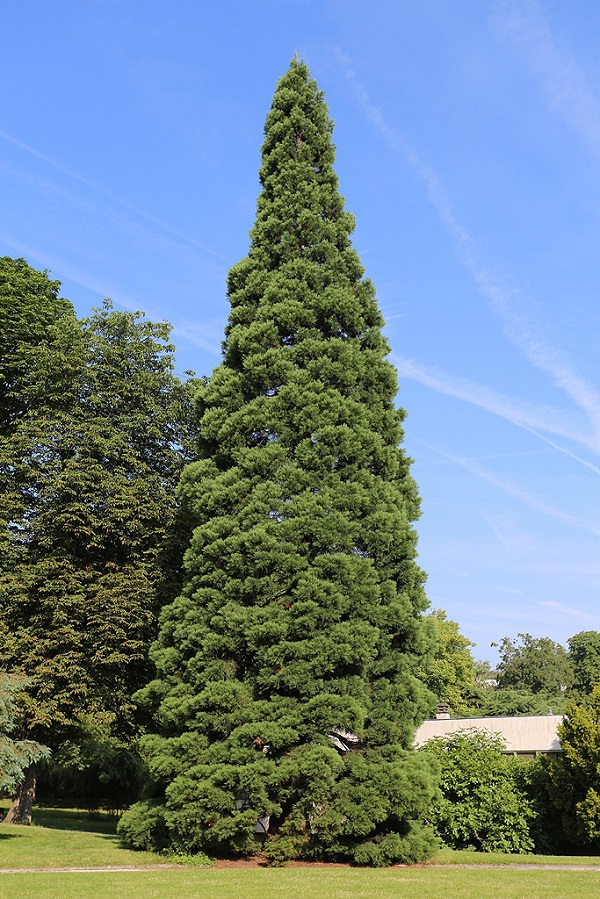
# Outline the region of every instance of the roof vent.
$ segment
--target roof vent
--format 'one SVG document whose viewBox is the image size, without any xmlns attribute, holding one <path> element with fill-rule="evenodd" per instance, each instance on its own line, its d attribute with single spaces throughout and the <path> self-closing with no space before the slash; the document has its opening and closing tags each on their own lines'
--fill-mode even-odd
<svg viewBox="0 0 600 899">
<path fill-rule="evenodd" d="M 439 703 L 436 708 L 436 714 L 435 716 L 437 720 L 443 720 L 450 719 L 450 711 L 448 703 Z"/>
</svg>

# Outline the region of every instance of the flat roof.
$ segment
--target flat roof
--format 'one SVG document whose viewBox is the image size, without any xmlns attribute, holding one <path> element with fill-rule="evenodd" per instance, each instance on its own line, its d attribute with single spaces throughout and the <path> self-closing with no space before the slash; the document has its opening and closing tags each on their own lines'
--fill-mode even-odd
<svg viewBox="0 0 600 899">
<path fill-rule="evenodd" d="M 507 752 L 554 752 L 561 751 L 557 730 L 564 716 L 547 714 L 535 716 L 435 719 L 424 721 L 416 731 L 414 742 L 415 747 L 420 747 L 430 739 L 443 736 L 463 730 L 474 729 L 498 734 L 504 739 Z"/>
</svg>

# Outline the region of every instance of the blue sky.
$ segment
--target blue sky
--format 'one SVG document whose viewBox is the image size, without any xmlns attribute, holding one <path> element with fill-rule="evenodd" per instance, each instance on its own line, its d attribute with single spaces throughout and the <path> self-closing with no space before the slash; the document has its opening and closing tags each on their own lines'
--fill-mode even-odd
<svg viewBox="0 0 600 899">
<path fill-rule="evenodd" d="M 600 6 L 584 0 L 419 0 L 254 0 L 201 4 L 193 0 L 54 0 L 5 4 L 0 49 L 3 100 L 0 115 L 0 255 L 23 256 L 35 267 L 50 269 L 82 316 L 108 296 L 118 305 L 173 322 L 179 369 L 208 375 L 219 360 L 221 338 L 228 312 L 224 283 L 228 268 L 246 253 L 255 207 L 263 123 L 275 85 L 297 50 L 325 92 L 333 120 L 341 190 L 357 220 L 354 243 L 377 291 L 400 380 L 399 402 L 407 411 L 406 444 L 423 500 L 418 540 L 432 608 L 443 608 L 477 645 L 475 656 L 494 659 L 490 643 L 523 631 L 565 642 L 574 632 L 600 628 L 600 377 L 598 364 L 600 344 Z"/>
</svg>

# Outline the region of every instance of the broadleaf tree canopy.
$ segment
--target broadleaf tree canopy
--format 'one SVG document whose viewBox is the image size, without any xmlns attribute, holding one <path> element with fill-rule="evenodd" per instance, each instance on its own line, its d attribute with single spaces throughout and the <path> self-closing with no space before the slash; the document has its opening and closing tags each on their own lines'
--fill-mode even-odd
<svg viewBox="0 0 600 899">
<path fill-rule="evenodd" d="M 181 555 L 175 487 L 192 443 L 194 380 L 183 383 L 174 373 L 173 347 L 168 342 L 170 326 L 147 321 L 141 313 L 115 311 L 108 301 L 88 319 L 78 321 L 69 302 L 58 297 L 59 284 L 25 264 L 24 260 L 0 259 L 0 304 L 14 338 L 1 344 L 0 377 L 6 386 L 6 435 L 0 444 L 0 485 L 4 501 L 0 516 L 0 664 L 29 679 L 20 701 L 20 736 L 45 742 L 55 750 L 90 738 L 90 724 L 118 740 L 129 741 L 137 732 L 141 720 L 130 696 L 149 678 L 148 648 L 155 635 L 159 607 L 179 592 Z"/>
</svg>

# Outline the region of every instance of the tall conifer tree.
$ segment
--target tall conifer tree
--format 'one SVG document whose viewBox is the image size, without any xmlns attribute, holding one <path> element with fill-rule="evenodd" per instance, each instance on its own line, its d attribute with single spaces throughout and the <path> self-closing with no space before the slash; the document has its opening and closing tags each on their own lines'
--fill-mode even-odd
<svg viewBox="0 0 600 899">
<path fill-rule="evenodd" d="M 196 523 L 187 558 L 187 583 L 181 596 L 163 611 L 160 635 L 152 654 L 159 676 L 140 699 L 157 702 L 161 733 L 145 740 L 152 781 L 148 800 L 133 808 L 122 820 L 121 833 L 132 846 L 166 840 L 187 851 L 253 851 L 262 830 L 265 850 L 275 859 L 290 857 L 349 857 L 361 864 L 423 858 L 432 845 L 420 822 L 434 787 L 427 762 L 410 749 L 412 735 L 431 698 L 415 676 L 426 642 L 420 614 L 427 607 L 411 523 L 419 515 L 419 499 L 401 443 L 403 413 L 393 406 L 398 386 L 373 289 L 349 240 L 355 221 L 345 209 L 333 168 L 332 124 L 322 94 L 303 63 L 296 58 L 278 84 L 266 122 L 257 213 L 249 254 L 231 269 L 227 285 L 231 308 L 222 362 L 200 393 L 200 458 L 185 470 L 180 489 Z"/>
</svg>

